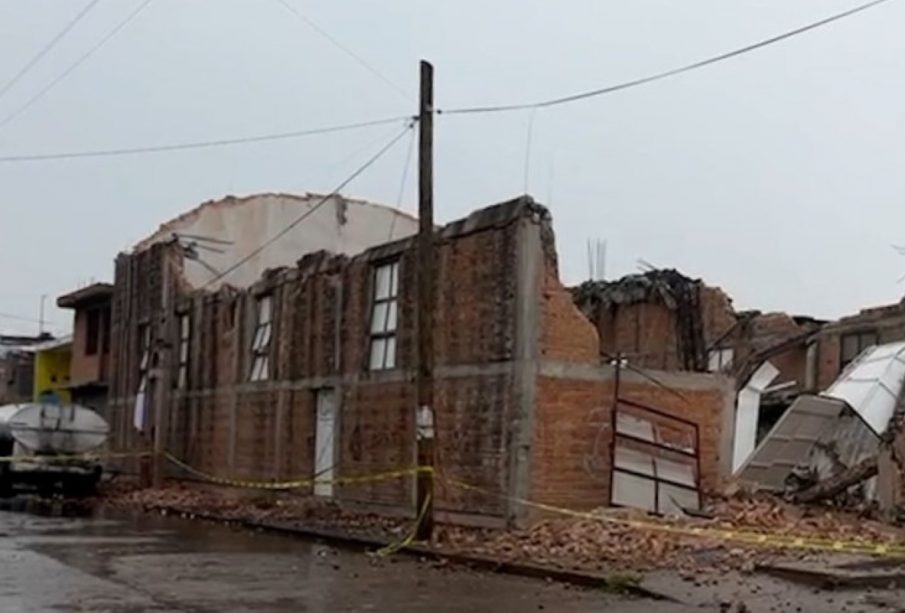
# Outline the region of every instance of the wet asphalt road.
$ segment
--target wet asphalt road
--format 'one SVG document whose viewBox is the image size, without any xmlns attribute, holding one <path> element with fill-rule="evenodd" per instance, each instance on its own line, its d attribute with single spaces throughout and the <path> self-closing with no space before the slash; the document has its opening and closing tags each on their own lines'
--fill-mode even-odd
<svg viewBox="0 0 905 613">
<path fill-rule="evenodd" d="M 313 612 L 366 611 L 495 612 L 552 611 L 568 613 L 594 611 L 630 612 L 679 611 L 686 609 L 630 599 L 528 579 L 445 568 L 400 556 L 378 563 L 361 553 L 276 535 L 254 533 L 213 524 L 141 515 L 130 517 L 65 517 L 0 510 L 0 613 L 59 611 L 124 612 L 211 612 L 236 611 Z"/>
</svg>

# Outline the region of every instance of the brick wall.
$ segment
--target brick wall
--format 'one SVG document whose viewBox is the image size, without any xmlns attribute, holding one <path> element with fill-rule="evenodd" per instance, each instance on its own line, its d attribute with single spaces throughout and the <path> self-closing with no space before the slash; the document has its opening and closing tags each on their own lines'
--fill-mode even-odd
<svg viewBox="0 0 905 613">
<path fill-rule="evenodd" d="M 540 342 L 540 357 L 553 360 L 594 364 L 600 361 L 600 343 L 597 331 L 592 323 L 579 310 L 575 304 L 571 293 L 560 283 L 553 263 L 548 261 L 543 269 L 542 300 L 541 312 L 542 322 Z"/>
<path fill-rule="evenodd" d="M 382 245 L 350 258 L 320 252 L 305 255 L 293 266 L 269 271 L 253 287 L 209 292 L 187 286 L 181 274 L 182 258 L 173 245 L 159 244 L 117 260 L 113 305 L 113 430 L 115 447 L 148 446 L 156 432 L 135 433 L 131 415 L 139 378 L 139 328 L 148 325 L 161 378 L 152 384 L 149 407 L 159 400 L 167 410 L 166 448 L 194 467 L 221 477 L 257 480 L 309 478 L 315 470 L 316 393 L 331 388 L 338 402 L 335 476 L 356 476 L 412 466 L 415 461 L 415 243 L 408 239 Z M 559 504 L 588 508 L 608 502 L 608 462 L 611 437 L 608 433 L 613 386 L 610 367 L 603 366 L 596 328 L 576 307 L 569 292 L 559 283 L 549 214 L 526 198 L 478 211 L 437 231 L 438 297 L 434 332 L 436 456 L 441 474 L 487 490 L 490 494 L 440 486 L 435 496 L 438 510 L 499 520 L 514 518 L 513 493 Z M 723 460 L 718 449 L 725 418 L 724 387 L 714 378 L 689 374 L 677 384 L 689 400 L 683 403 L 650 382 L 625 377 L 625 394 L 701 423 L 705 486 L 714 486 Z M 399 261 L 400 286 L 396 368 L 386 371 L 367 370 L 374 267 L 389 261 Z M 414 511 L 412 478 L 336 486 L 334 496 L 341 501 Z M 257 300 L 263 295 L 272 296 L 274 321 L 270 354 L 270 381 L 250 381 Z M 188 388 L 176 389 L 177 314 L 191 315 Z M 642 324 L 659 318 L 657 305 L 641 305 Z M 723 326 L 721 307 L 709 306 L 703 318 Z M 652 338 L 659 333 L 643 324 L 637 334 Z M 186 476 L 174 467 L 171 476 Z"/>
<path fill-rule="evenodd" d="M 534 501 L 570 508 L 589 509 L 609 504 L 612 443 L 612 413 L 615 389 L 614 367 L 604 364 L 610 360 L 600 357 L 595 327 L 566 296 L 557 276 L 554 263 L 548 258 L 545 262 L 541 313 L 542 321 L 540 343 L 541 371 L 536 383 L 534 425 L 532 437 L 529 497 Z M 731 379 L 717 375 L 690 373 L 671 373 L 645 369 L 646 378 L 624 367 L 620 374 L 619 398 L 649 406 L 695 423 L 699 427 L 702 485 L 707 490 L 717 490 L 730 461 L 727 435 L 731 429 L 734 393 Z M 664 305 L 641 303 L 619 311 L 619 317 L 638 317 L 637 338 L 642 338 L 642 346 L 654 347 L 654 339 L 669 336 L 672 314 Z M 723 293 L 716 291 L 703 301 L 707 306 L 704 319 L 712 331 L 730 324 Z M 677 352 L 652 351 L 648 357 L 664 360 L 677 365 Z M 633 368 L 640 368 L 651 360 L 639 360 L 637 354 L 628 359 Z M 617 327 L 618 333 L 626 335 L 630 327 Z"/>
<path fill-rule="evenodd" d="M 601 286 L 606 296 L 602 303 L 594 294 L 594 290 L 586 293 L 578 290 L 579 302 L 584 313 L 594 322 L 599 334 L 601 350 L 608 355 L 623 354 L 640 367 L 664 370 L 694 370 L 689 365 L 699 359 L 706 367 L 706 349 L 733 329 L 737 320 L 729 297 L 721 290 L 687 278 L 674 271 L 655 271 L 644 275 L 632 275 Z M 660 292 L 669 293 L 675 291 L 656 280 L 658 275 L 669 276 L 671 281 L 684 286 L 696 302 L 695 312 L 680 314 L 674 295 L 666 300 Z M 693 344 L 680 325 L 682 321 L 696 339 Z M 659 289 L 649 289 L 648 285 L 661 285 Z M 655 281 L 646 281 L 646 276 Z"/>
<path fill-rule="evenodd" d="M 139 436 L 132 427 L 132 412 L 139 381 L 139 326 L 149 325 L 157 359 L 161 361 L 164 379 L 152 385 L 151 408 L 158 393 L 170 412 L 166 447 L 193 466 L 218 476 L 255 480 L 306 478 L 314 474 L 316 390 L 333 388 L 339 403 L 336 476 L 357 476 L 415 465 L 414 443 L 415 253 L 412 239 L 378 246 L 352 258 L 320 252 L 303 256 L 296 266 L 271 271 L 245 291 L 226 287 L 214 293 L 188 287 L 180 275 L 182 261 L 174 246 L 161 244 L 117 258 L 113 305 L 114 446 L 148 446 L 155 433 Z M 485 209 L 441 229 L 437 234 L 438 288 L 435 335 L 435 406 L 437 462 L 445 474 L 503 494 L 509 483 L 516 312 L 520 297 L 516 289 L 519 238 L 526 226 L 550 224 L 544 210 L 522 199 Z M 374 266 L 398 259 L 400 282 L 396 369 L 376 372 L 367 369 Z M 334 495 L 341 500 L 411 509 L 414 482 L 409 478 L 337 487 Z M 249 382 L 257 298 L 272 295 L 274 328 L 270 352 L 270 381 Z M 508 506 L 498 498 L 489 502 L 457 490 L 439 489 L 438 509 L 503 517 Z M 178 334 L 175 323 L 178 312 L 191 314 L 188 389 L 175 389 Z M 573 345 L 593 357 L 597 347 L 584 338 L 564 339 L 563 352 Z M 568 294 L 560 288 L 559 302 L 568 305 Z"/>
<path fill-rule="evenodd" d="M 608 367 L 590 378 L 541 377 L 539 381 L 531 483 L 533 500 L 562 507 L 589 509 L 609 504 L 612 443 L 612 411 L 614 399 L 614 371 Z M 687 374 L 677 380 L 671 373 L 650 371 L 650 375 L 668 384 L 672 390 L 655 385 L 623 369 L 619 391 L 620 398 L 648 406 L 698 424 L 701 482 L 704 491 L 718 491 L 730 460 L 726 443 L 731 420 L 733 392 L 730 380 L 717 375 Z"/>
</svg>

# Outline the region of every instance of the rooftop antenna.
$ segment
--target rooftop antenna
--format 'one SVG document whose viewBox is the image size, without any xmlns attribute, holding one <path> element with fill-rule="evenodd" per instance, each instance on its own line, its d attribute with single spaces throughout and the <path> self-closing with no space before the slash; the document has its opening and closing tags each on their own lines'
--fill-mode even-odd
<svg viewBox="0 0 905 613">
<path fill-rule="evenodd" d="M 648 261 L 642 258 L 638 258 L 636 261 L 638 269 L 644 272 L 651 272 L 657 270 L 657 267 Z"/>
<path fill-rule="evenodd" d="M 203 242 L 217 244 L 227 246 L 232 246 L 235 242 L 201 235 L 182 233 L 174 233 L 171 235 L 178 240 L 184 239 L 189 239 L 195 242 Z"/>
</svg>

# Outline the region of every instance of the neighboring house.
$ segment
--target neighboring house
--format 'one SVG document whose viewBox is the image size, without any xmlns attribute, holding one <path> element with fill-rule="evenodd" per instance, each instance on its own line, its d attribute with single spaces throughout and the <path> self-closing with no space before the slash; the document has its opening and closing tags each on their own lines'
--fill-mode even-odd
<svg viewBox="0 0 905 613">
<path fill-rule="evenodd" d="M 34 374 L 33 397 L 34 401 L 55 404 L 70 404 L 73 400 L 69 389 L 72 342 L 72 335 L 50 340 L 24 347 L 23 351 L 34 354 Z"/>
<path fill-rule="evenodd" d="M 0 335 L 0 405 L 27 402 L 31 401 L 34 395 L 34 354 L 23 350 L 28 346 L 43 342 L 53 338 L 50 334 L 44 333 L 36 336 Z"/>
<path fill-rule="evenodd" d="M 584 314 L 594 323 L 600 336 L 602 351 L 609 355 L 621 354 L 640 367 L 668 370 L 680 370 L 704 372 L 726 370 L 733 362 L 732 350 L 714 352 L 719 342 L 736 327 L 737 319 L 729 297 L 721 290 L 685 276 L 676 270 L 664 269 L 629 275 L 613 281 L 587 281 L 573 290 L 575 301 Z"/>
<path fill-rule="evenodd" d="M 60 307 L 74 310 L 72 348 L 69 378 L 69 385 L 72 401 L 76 404 L 93 408 L 106 417 L 107 397 L 110 375 L 110 329 L 113 286 L 108 283 L 96 283 L 59 297 L 56 304 Z"/>
<path fill-rule="evenodd" d="M 117 259 L 112 318 L 111 424 L 115 448 L 143 448 L 155 442 L 200 471 L 223 477 L 264 481 L 370 475 L 412 466 L 415 461 L 416 244 L 413 237 L 353 248 L 331 236 L 344 228 L 335 210 L 309 243 L 275 244 L 277 252 L 247 271 L 238 266 L 219 288 L 187 255 L 183 239 L 164 240 L 171 229 Z M 437 229 L 437 300 L 434 321 L 434 403 L 437 461 L 445 477 L 467 482 L 480 490 L 437 487 L 435 508 L 442 519 L 489 525 L 520 522 L 531 512 L 519 499 L 586 509 L 613 503 L 666 510 L 678 500 L 693 507 L 702 489 L 716 489 L 729 471 L 734 390 L 730 379 L 718 374 L 649 372 L 604 362 L 594 325 L 575 307 L 570 292 L 559 282 L 551 218 L 547 210 L 525 197 L 482 209 Z M 371 510 L 412 513 L 415 500 L 412 477 L 361 483 L 321 483 L 301 491 Z M 226 271 L 273 237 L 279 226 L 248 226 L 242 248 L 213 266 Z M 356 224 L 356 214 L 385 216 L 361 205 L 344 209 L 345 224 Z M 345 247 L 345 253 L 325 250 L 331 242 Z M 208 227 L 208 239 L 222 236 Z"/>
<path fill-rule="evenodd" d="M 818 383 L 821 388 L 830 385 L 839 375 L 862 351 L 872 346 L 905 340 L 905 299 L 900 303 L 864 309 L 854 315 L 844 317 L 825 326 L 818 337 L 819 349 Z"/>
<path fill-rule="evenodd" d="M 818 389 L 818 333 L 826 322 L 807 317 L 755 311 L 735 312 L 730 298 L 721 290 L 669 269 L 629 275 L 618 280 L 586 282 L 573 290 L 576 303 L 596 325 L 605 357 L 623 356 L 638 366 L 671 370 L 722 372 L 733 378 L 739 393 L 733 429 L 733 467 L 737 468 L 801 393 Z"/>
</svg>

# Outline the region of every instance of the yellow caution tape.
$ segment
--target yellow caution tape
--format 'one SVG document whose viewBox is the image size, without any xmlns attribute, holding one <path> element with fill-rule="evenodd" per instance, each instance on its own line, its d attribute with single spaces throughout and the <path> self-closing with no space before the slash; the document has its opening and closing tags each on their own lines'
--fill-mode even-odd
<svg viewBox="0 0 905 613">
<path fill-rule="evenodd" d="M 210 483 L 239 488 L 273 490 L 286 490 L 310 487 L 316 484 L 348 485 L 393 480 L 403 477 L 432 472 L 432 467 L 413 467 L 364 475 L 331 479 L 313 478 L 308 478 L 280 481 L 250 480 L 244 480 L 220 477 L 200 470 L 189 465 L 175 457 L 167 452 L 166 458 L 175 465 L 195 476 Z"/>
<path fill-rule="evenodd" d="M 396 543 L 388 545 L 374 553 L 379 557 L 386 557 L 395 554 L 400 550 L 411 545 L 414 541 L 420 526 L 425 517 L 430 506 L 431 498 L 431 494 L 428 493 L 416 518 L 410 530 L 404 538 Z"/>
<path fill-rule="evenodd" d="M 687 526 L 642 520 L 610 517 L 588 512 L 582 512 L 501 494 L 449 478 L 442 478 L 443 481 L 453 486 L 509 500 L 525 506 L 566 516 L 603 522 L 641 530 L 669 533 L 679 536 L 687 536 L 781 548 L 795 548 L 843 553 L 852 553 L 894 557 L 905 557 L 905 545 L 880 542 L 823 539 L 798 535 L 790 535 L 696 526 Z"/>
</svg>

